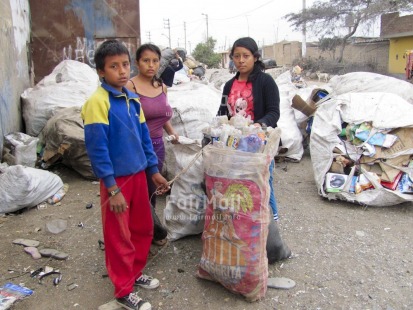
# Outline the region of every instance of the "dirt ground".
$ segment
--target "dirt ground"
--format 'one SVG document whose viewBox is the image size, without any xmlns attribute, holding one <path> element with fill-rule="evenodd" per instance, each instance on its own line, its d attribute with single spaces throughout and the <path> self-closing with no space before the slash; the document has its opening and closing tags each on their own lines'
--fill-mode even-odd
<svg viewBox="0 0 413 310">
<path fill-rule="evenodd" d="M 413 309 L 413 257 L 412 244 L 413 205 L 409 204 L 383 208 L 367 208 L 344 202 L 328 201 L 318 196 L 313 176 L 310 156 L 307 151 L 299 163 L 282 162 L 275 166 L 275 185 L 281 219 L 280 224 L 283 237 L 294 252 L 293 258 L 269 266 L 270 277 L 286 277 L 294 280 L 297 285 L 291 290 L 268 289 L 266 297 L 259 302 L 248 303 L 240 296 L 231 293 L 218 284 L 194 277 L 203 246 L 199 235 L 188 237 L 170 243 L 159 251 L 148 263 L 146 272 L 160 279 L 161 285 L 157 290 L 151 291 L 140 290 L 140 295 L 151 302 L 154 309 L 323 309 Z M 112 284 L 106 276 L 103 251 L 99 249 L 98 240 L 102 239 L 98 191 L 98 185 L 82 178 L 68 168 L 60 167 L 54 170 L 70 188 L 60 205 L 39 209 L 35 208 L 13 215 L 1 218 L 0 269 L 1 283 L 11 282 L 24 285 L 34 291 L 33 295 L 15 304 L 12 309 L 95 309 L 111 300 L 113 292 Z M 17 238 L 28 238 L 40 241 L 39 248 L 51 247 L 69 253 L 69 259 L 62 261 L 46 258 L 34 260 L 24 252 L 22 246 L 11 244 Z M 47 266 L 59 269 L 64 277 L 58 286 L 52 285 L 53 277 L 45 278 L 42 283 L 25 272 Z M 57 235 L 49 233 L 45 227 L 46 222 L 54 219 L 66 219 L 69 225 L 65 231 Z M 94 205 L 90 210 L 85 207 L 91 201 Z M 73 283 L 77 285 L 74 289 L 68 290 Z M 162 212 L 162 199 L 158 213 Z"/>
<path fill-rule="evenodd" d="M 268 289 L 266 296 L 263 300 L 253 303 L 246 302 L 243 297 L 233 294 L 218 284 L 196 278 L 195 274 L 202 250 L 201 235 L 190 236 L 168 244 L 159 250 L 158 254 L 149 260 L 145 272 L 158 278 L 162 285 L 154 291 L 139 290 L 140 296 L 151 302 L 153 309 L 159 310 L 166 309 L 235 309 L 256 310 L 279 309 L 359 309 L 386 310 L 413 309 L 413 203 L 381 208 L 367 208 L 346 202 L 328 201 L 317 194 L 309 152 L 306 150 L 300 163 L 282 162 L 276 164 L 274 182 L 280 217 L 279 224 L 283 237 L 293 252 L 293 258 L 269 266 L 269 276 L 290 278 L 296 282 L 296 286 L 289 290 Z M 98 185 L 81 177 L 75 172 L 63 166 L 53 169 L 70 188 L 60 205 L 39 209 L 35 208 L 0 218 L 0 285 L 10 282 L 28 287 L 34 291 L 33 295 L 15 304 L 12 309 L 54 310 L 59 309 L 95 309 L 112 300 L 113 288 L 105 270 L 104 253 L 99 247 L 98 241 L 103 239 L 102 234 L 98 190 Z M 39 248 L 52 248 L 68 253 L 69 259 L 61 261 L 50 258 L 33 259 L 23 251 L 23 246 L 11 243 L 18 238 L 34 239 L 40 242 Z M 38 279 L 30 277 L 29 272 L 46 266 L 59 269 L 62 274 L 62 280 L 58 286 L 53 285 L 54 276 L 46 277 L 40 284 Z M 67 229 L 58 235 L 47 231 L 45 224 L 55 219 L 65 219 L 68 223 Z M 157 211 L 161 217 L 166 197 L 160 197 Z M 85 208 L 88 203 L 94 203 L 92 208 Z"/>
</svg>

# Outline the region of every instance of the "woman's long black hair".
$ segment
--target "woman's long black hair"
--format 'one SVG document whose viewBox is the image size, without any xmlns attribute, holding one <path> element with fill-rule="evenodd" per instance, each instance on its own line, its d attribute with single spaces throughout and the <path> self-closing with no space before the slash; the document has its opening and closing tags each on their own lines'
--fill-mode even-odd
<svg viewBox="0 0 413 310">
<path fill-rule="evenodd" d="M 248 49 L 257 59 L 254 64 L 254 67 L 251 73 L 248 77 L 248 82 L 251 82 L 255 77 L 258 72 L 265 71 L 265 66 L 261 59 L 261 54 L 259 53 L 258 46 L 254 39 L 250 37 L 243 37 L 238 39 L 234 42 L 231 50 L 230 57 L 232 59 L 234 52 L 235 48 L 238 47 L 242 47 Z"/>
</svg>

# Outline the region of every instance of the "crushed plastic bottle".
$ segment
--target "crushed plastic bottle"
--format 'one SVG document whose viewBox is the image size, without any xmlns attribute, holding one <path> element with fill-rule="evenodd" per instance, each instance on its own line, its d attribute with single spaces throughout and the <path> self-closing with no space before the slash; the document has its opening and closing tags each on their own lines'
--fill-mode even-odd
<svg viewBox="0 0 413 310">
<path fill-rule="evenodd" d="M 47 204 L 48 203 L 52 205 L 53 205 L 61 201 L 67 192 L 69 187 L 68 183 L 64 184 L 62 188 L 56 193 L 47 200 Z"/>
</svg>

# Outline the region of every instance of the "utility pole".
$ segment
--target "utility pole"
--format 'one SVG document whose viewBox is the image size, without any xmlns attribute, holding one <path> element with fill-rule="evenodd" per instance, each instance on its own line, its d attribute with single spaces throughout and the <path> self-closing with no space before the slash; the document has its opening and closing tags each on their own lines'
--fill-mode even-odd
<svg viewBox="0 0 413 310">
<path fill-rule="evenodd" d="M 168 29 L 169 37 L 168 35 L 169 42 L 169 46 L 171 49 L 171 40 L 170 25 L 170 20 L 168 19 L 164 19 L 164 28 Z"/>
<path fill-rule="evenodd" d="M 208 14 L 202 13 L 202 16 L 203 14 L 206 18 L 206 44 L 208 41 L 209 36 L 208 31 Z"/>
<path fill-rule="evenodd" d="M 303 28 L 302 32 L 303 36 L 302 45 L 302 58 L 305 58 L 306 56 L 306 24 L 304 21 L 303 26 Z M 303 0 L 303 14 L 305 13 L 306 9 L 306 0 Z"/>
<path fill-rule="evenodd" d="M 245 15 L 245 16 L 247 23 L 247 34 L 249 38 L 249 24 L 248 15 Z"/>
<path fill-rule="evenodd" d="M 189 48 L 188 54 L 191 54 L 191 42 L 189 41 L 188 40 Z"/>
<path fill-rule="evenodd" d="M 187 43 L 186 38 L 186 22 L 184 22 L 184 38 L 185 50 L 186 50 L 187 48 L 186 41 Z"/>
</svg>

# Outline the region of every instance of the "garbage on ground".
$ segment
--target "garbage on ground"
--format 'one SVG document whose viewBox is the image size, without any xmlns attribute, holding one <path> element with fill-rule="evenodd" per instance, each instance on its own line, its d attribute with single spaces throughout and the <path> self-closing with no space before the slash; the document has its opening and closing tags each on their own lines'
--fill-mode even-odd
<svg viewBox="0 0 413 310">
<path fill-rule="evenodd" d="M 61 201 L 68 191 L 69 187 L 69 184 L 65 183 L 59 190 L 59 191 L 54 194 L 54 195 L 49 198 L 48 197 L 47 203 L 53 205 L 54 205 Z"/>
<path fill-rule="evenodd" d="M 59 190 L 64 185 L 60 177 L 53 173 L 39 169 L 29 167 L 25 167 L 21 165 L 9 166 L 11 167 L 0 168 L 0 190 L 0 214 L 13 212 L 28 207 L 33 207 L 45 201 Z"/>
<path fill-rule="evenodd" d="M 288 70 L 277 77 L 275 81 L 278 86 L 280 94 L 280 117 L 276 126 L 281 129 L 282 134 L 281 138 L 282 148 L 284 149 L 284 153 L 277 156 L 296 162 L 300 161 L 304 153 L 303 142 L 303 136 L 298 126 L 298 122 L 293 108 L 291 106 L 292 98 L 297 94 L 298 90 L 296 86 L 291 81 L 291 75 Z"/>
<path fill-rule="evenodd" d="M 40 273 L 38 277 L 40 285 L 41 283 L 42 285 L 42 280 L 46 277 L 48 277 L 52 275 L 54 276 L 52 281 L 55 286 L 59 284 L 61 281 L 63 276 L 62 275 L 59 270 L 54 270 L 52 267 L 51 271 L 45 271 Z"/>
<path fill-rule="evenodd" d="M 13 241 L 12 243 L 17 245 L 21 245 L 25 247 L 38 247 L 40 243 L 40 242 L 36 240 L 26 239 L 19 238 L 14 240 Z"/>
<path fill-rule="evenodd" d="M 67 253 L 54 249 L 48 248 L 44 248 L 39 250 L 40 254 L 44 257 L 50 257 L 59 260 L 65 260 L 67 259 L 69 255 Z"/>
<path fill-rule="evenodd" d="M 43 129 L 40 142 L 44 147 L 42 158 L 43 163 L 42 168 L 46 169 L 50 166 L 59 162 L 73 169 L 87 179 L 96 179 L 91 166 L 90 160 L 86 151 L 84 136 L 84 126 L 82 121 L 79 107 L 69 107 L 58 111 L 55 115 L 48 120 Z"/>
<path fill-rule="evenodd" d="M 27 134 L 36 137 L 38 136 L 49 119 L 59 110 L 63 108 L 74 106 L 80 107 L 90 96 L 95 91 L 99 84 L 99 78 L 95 70 L 88 65 L 78 61 L 72 60 L 64 60 L 53 69 L 52 73 L 45 77 L 33 88 L 26 89 L 21 96 L 22 100 L 22 112 Z"/>
<path fill-rule="evenodd" d="M 33 294 L 33 291 L 25 287 L 24 287 L 9 282 L 4 284 L 4 285 L 0 287 L 0 310 L 5 310 L 10 308 L 15 302 Z"/>
<path fill-rule="evenodd" d="M 411 186 L 413 178 L 413 105 L 394 93 L 370 92 L 364 93 L 351 93 L 333 96 L 318 107 L 312 124 L 310 148 L 316 184 L 320 195 L 329 199 L 340 199 L 369 206 L 390 206 L 408 201 L 413 201 Z"/>
<path fill-rule="evenodd" d="M 49 232 L 54 234 L 58 234 L 66 230 L 67 226 L 67 220 L 59 219 L 55 219 L 50 221 L 49 220 L 46 224 L 46 227 Z"/>
<path fill-rule="evenodd" d="M 306 85 L 305 81 L 302 76 L 302 68 L 299 66 L 297 65 L 293 67 L 291 71 L 291 81 L 297 88 L 301 88 L 306 87 Z"/>
<path fill-rule="evenodd" d="M 41 258 L 42 257 L 40 253 L 39 254 L 39 250 L 35 247 L 24 247 L 24 251 L 28 254 L 32 256 L 32 258 L 36 260 Z"/>
<path fill-rule="evenodd" d="M 329 81 L 329 86 L 334 90 L 333 95 L 338 95 L 357 92 L 384 92 L 398 95 L 409 103 L 413 104 L 413 84 L 399 79 L 379 74 L 368 72 L 356 72 L 343 75 L 335 76 Z"/>
<path fill-rule="evenodd" d="M 205 147 L 203 152 L 206 189 L 206 206 L 204 231 L 202 235 L 203 247 L 202 255 L 198 269 L 197 276 L 204 279 L 217 281 L 232 292 L 245 296 L 248 301 L 255 301 L 264 297 L 267 290 L 268 268 L 268 262 L 266 250 L 270 213 L 268 206 L 270 192 L 269 179 L 269 166 L 278 149 L 281 132 L 279 128 L 271 130 L 263 150 L 259 152 L 240 151 L 231 147 L 222 147 L 221 143 L 225 145 L 225 141 L 219 141 Z"/>
<path fill-rule="evenodd" d="M 98 240 L 98 246 L 101 251 L 104 251 L 105 250 L 105 246 L 104 241 L 100 240 Z"/>
<path fill-rule="evenodd" d="M 183 136 L 193 140 L 197 140 L 199 144 L 202 139 L 202 130 L 210 125 L 219 108 L 221 97 L 221 93 L 216 89 L 207 85 L 197 82 L 178 84 L 168 90 L 168 100 L 173 110 L 173 114 L 171 120 L 173 127 L 180 137 Z M 179 148 L 179 144 L 175 144 L 165 143 L 166 159 L 164 165 L 164 172 L 169 180 L 175 178 L 176 168 L 176 161 L 179 156 L 179 151 L 174 153 L 173 150 Z M 185 166 L 184 162 L 181 163 Z"/>
<path fill-rule="evenodd" d="M 167 238 L 172 241 L 176 240 L 189 235 L 199 234 L 203 231 L 204 221 L 203 216 L 205 211 L 204 206 L 204 200 L 205 194 L 201 186 L 204 179 L 202 165 L 202 157 L 200 157 L 189 166 L 189 165 L 196 157 L 201 150 L 200 140 L 194 140 L 179 136 L 180 144 L 173 145 L 170 150 L 174 157 L 174 168 L 175 166 L 174 176 L 180 173 L 185 169 L 185 174 L 174 182 L 163 213 L 163 223 L 168 233 Z"/>
<path fill-rule="evenodd" d="M 21 165 L 31 167 L 35 167 L 37 159 L 37 144 L 39 139 L 20 132 L 14 132 L 8 134 L 4 137 L 3 160 L 10 165 Z"/>
<path fill-rule="evenodd" d="M 169 64 L 171 60 L 175 58 L 176 52 L 172 49 L 168 47 L 162 50 L 161 53 L 160 65 L 157 74 L 157 75 L 159 78 Z"/>
<path fill-rule="evenodd" d="M 303 146 L 307 147 L 309 142 L 314 114 L 319 104 L 328 99 L 329 92 L 327 90 L 319 88 L 314 88 L 309 95 L 306 101 L 303 100 L 301 96 L 297 94 L 292 98 L 292 102 L 291 107 L 294 108 L 294 112 L 298 111 L 306 116 L 305 118 L 298 118 L 295 112 L 298 127 L 303 137 Z"/>
<path fill-rule="evenodd" d="M 67 290 L 70 291 L 71 291 L 78 287 L 78 284 L 74 283 L 69 284 L 67 286 Z"/>
</svg>

